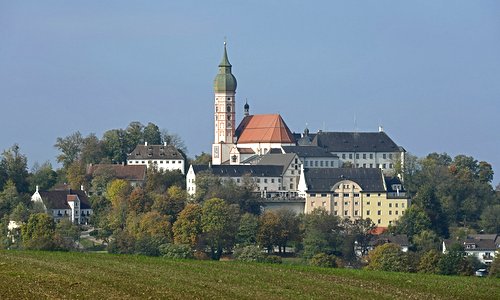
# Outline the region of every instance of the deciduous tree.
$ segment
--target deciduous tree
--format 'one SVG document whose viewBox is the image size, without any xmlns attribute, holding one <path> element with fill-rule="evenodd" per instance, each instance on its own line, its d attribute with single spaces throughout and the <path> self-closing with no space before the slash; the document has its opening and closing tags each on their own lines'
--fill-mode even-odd
<svg viewBox="0 0 500 300">
<path fill-rule="evenodd" d="M 27 157 L 21 153 L 18 145 L 14 144 L 12 147 L 2 153 L 2 157 L 0 161 L 0 190 L 4 188 L 4 184 L 9 180 L 10 180 L 15 184 L 17 191 L 21 193 L 28 192 L 29 185 L 27 180 L 28 176 L 27 165 Z"/>
<path fill-rule="evenodd" d="M 224 200 L 217 198 L 213 198 L 204 202 L 202 209 L 202 216 L 201 221 L 203 234 L 208 246 L 210 247 L 212 259 L 216 260 L 220 259 L 223 249 L 231 249 L 234 245 L 234 241 L 237 230 L 238 222 L 238 208 L 235 209 L 228 205 Z"/>
<path fill-rule="evenodd" d="M 21 227 L 21 232 L 24 249 L 43 250 L 51 250 L 55 247 L 54 240 L 55 224 L 53 219 L 48 215 L 44 213 L 39 213 L 30 215 L 28 222 Z"/>
<path fill-rule="evenodd" d="M 177 244 L 189 244 L 192 248 L 196 246 L 199 240 L 200 235 L 202 231 L 201 221 L 201 217 L 202 213 L 201 206 L 197 204 L 187 204 L 185 208 L 181 211 L 177 219 L 173 225 L 174 243 Z"/>
</svg>

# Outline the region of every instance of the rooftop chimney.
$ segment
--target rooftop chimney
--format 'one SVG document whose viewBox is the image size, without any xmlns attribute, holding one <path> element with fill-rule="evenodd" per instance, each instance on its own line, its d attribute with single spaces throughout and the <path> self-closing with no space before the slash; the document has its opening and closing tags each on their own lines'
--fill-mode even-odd
<svg viewBox="0 0 500 300">
<path fill-rule="evenodd" d="M 148 144 L 148 142 L 146 140 L 144 145 L 147 146 Z"/>
<path fill-rule="evenodd" d="M 163 145 L 166 146 L 167 146 L 167 142 L 164 142 Z"/>
<path fill-rule="evenodd" d="M 384 132 L 384 130 L 382 126 L 379 126 L 378 129 L 379 132 Z"/>
</svg>

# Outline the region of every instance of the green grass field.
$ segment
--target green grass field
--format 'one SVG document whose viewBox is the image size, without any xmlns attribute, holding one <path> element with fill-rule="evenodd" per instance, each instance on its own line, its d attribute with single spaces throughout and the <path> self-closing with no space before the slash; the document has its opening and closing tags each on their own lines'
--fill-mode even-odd
<svg viewBox="0 0 500 300">
<path fill-rule="evenodd" d="M 159 299 L 291 299 L 403 299 L 500 299 L 500 280 L 488 278 L 458 277 L 380 272 L 343 269 L 327 269 L 290 265 L 277 265 L 241 263 L 229 261 L 222 262 L 189 260 L 181 261 L 130 255 L 116 255 L 93 253 L 31 252 L 17 251 L 0 251 L 0 299 L 59 299 L 63 298 L 78 299 Z"/>
</svg>

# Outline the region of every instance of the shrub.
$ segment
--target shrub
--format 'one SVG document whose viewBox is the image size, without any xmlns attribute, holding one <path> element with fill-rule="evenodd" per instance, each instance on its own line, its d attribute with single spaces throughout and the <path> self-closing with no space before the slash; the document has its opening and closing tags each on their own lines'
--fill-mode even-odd
<svg viewBox="0 0 500 300">
<path fill-rule="evenodd" d="M 399 246 L 391 243 L 388 243 L 377 247 L 369 253 L 369 264 L 366 268 L 373 270 L 391 271 L 400 272 L 408 272 L 410 269 L 410 265 L 408 261 L 408 257 L 405 253 L 401 251 Z"/>
<path fill-rule="evenodd" d="M 497 256 L 493 261 L 490 266 L 489 271 L 489 276 L 492 277 L 496 278 L 500 278 L 500 256 L 497 255 Z"/>
<path fill-rule="evenodd" d="M 234 250 L 233 255 L 235 259 L 239 261 L 252 262 L 262 262 L 264 259 L 264 254 L 259 247 L 254 245 L 249 245 L 251 246 L 247 246 L 236 248 Z"/>
<path fill-rule="evenodd" d="M 251 246 L 246 246 L 235 249 L 233 253 L 234 260 L 249 262 L 253 262 L 272 263 L 281 264 L 282 262 L 281 257 L 273 255 L 268 255 L 262 252 L 262 251 L 259 247 L 254 245 L 249 245 Z"/>
<path fill-rule="evenodd" d="M 323 253 L 319 253 L 315 255 L 309 260 L 310 264 L 314 266 L 323 267 L 335 268 L 339 265 L 337 263 L 337 259 L 334 255 L 330 255 Z"/>
<path fill-rule="evenodd" d="M 282 258 L 280 256 L 274 255 L 264 255 L 264 259 L 261 261 L 265 263 L 280 264 L 282 263 Z"/>
<path fill-rule="evenodd" d="M 209 260 L 210 258 L 205 252 L 201 251 L 198 251 L 198 250 L 194 252 L 194 258 L 197 260 Z"/>
<path fill-rule="evenodd" d="M 193 253 L 190 246 L 189 245 L 181 244 L 164 244 L 159 247 L 160 254 L 167 258 L 176 259 L 189 259 L 194 258 Z"/>
<path fill-rule="evenodd" d="M 417 270 L 421 273 L 438 274 L 440 271 L 438 264 L 442 256 L 438 251 L 434 250 L 430 250 L 422 255 L 419 262 Z"/>
</svg>

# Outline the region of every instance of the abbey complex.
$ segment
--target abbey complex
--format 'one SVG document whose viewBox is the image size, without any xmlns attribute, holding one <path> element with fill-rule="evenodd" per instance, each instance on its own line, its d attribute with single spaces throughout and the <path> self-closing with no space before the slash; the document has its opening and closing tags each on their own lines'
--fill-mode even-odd
<svg viewBox="0 0 500 300">
<path fill-rule="evenodd" d="M 224 51 L 214 82 L 214 141 L 212 147 L 212 159 L 210 165 L 191 165 L 187 173 L 187 191 L 191 196 L 196 194 L 196 176 L 202 172 L 208 172 L 227 180 L 231 180 L 240 185 L 248 178 L 255 184 L 255 192 L 265 199 L 265 209 L 273 209 L 286 207 L 298 213 L 307 213 L 319 207 L 344 218 L 359 219 L 370 218 L 379 227 L 386 227 L 401 216 L 410 203 L 402 183 L 400 172 L 404 168 L 405 152 L 403 147 L 397 145 L 380 127 L 378 132 L 310 132 L 308 127 L 299 134 L 292 132 L 280 114 L 251 114 L 249 103 L 245 103 L 242 107 L 243 116 L 238 124 L 236 95 L 237 81 L 228 58 L 227 47 L 224 43 Z"/>
</svg>

